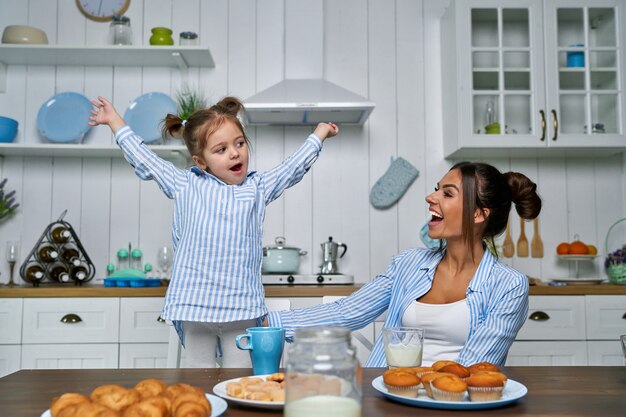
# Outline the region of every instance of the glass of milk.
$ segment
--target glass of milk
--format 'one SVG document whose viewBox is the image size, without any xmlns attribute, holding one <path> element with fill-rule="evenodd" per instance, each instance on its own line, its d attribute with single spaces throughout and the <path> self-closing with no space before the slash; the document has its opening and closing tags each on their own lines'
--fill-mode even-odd
<svg viewBox="0 0 626 417">
<path fill-rule="evenodd" d="M 384 348 L 388 366 L 391 368 L 400 367 L 412 367 L 421 366 L 422 358 L 424 330 L 419 328 L 407 327 L 393 327 L 389 328 L 383 328 Z"/>
</svg>

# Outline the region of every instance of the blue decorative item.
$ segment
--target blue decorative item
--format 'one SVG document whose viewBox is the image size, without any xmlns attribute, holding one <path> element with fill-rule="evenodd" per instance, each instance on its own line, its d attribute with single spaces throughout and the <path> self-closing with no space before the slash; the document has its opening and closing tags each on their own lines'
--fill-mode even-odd
<svg viewBox="0 0 626 417">
<path fill-rule="evenodd" d="M 171 97 L 163 93 L 157 92 L 152 92 L 140 96 L 131 102 L 124 115 L 124 119 L 134 132 L 142 138 L 145 143 L 152 143 L 161 141 L 161 133 L 160 126 L 162 119 L 164 119 L 168 113 L 177 114 L 177 104 Z"/>
<path fill-rule="evenodd" d="M 584 51 L 571 51 L 567 53 L 567 67 L 584 67 L 585 65 Z M 573 47 L 584 47 L 584 44 L 575 44 L 569 46 Z"/>
<path fill-rule="evenodd" d="M 14 141 L 17 135 L 18 127 L 18 123 L 16 120 L 6 117 L 0 117 L 0 142 L 5 143 L 9 143 Z"/>
<path fill-rule="evenodd" d="M 81 94 L 73 92 L 64 92 L 55 95 L 43 103 L 39 110 L 37 118 L 37 124 L 40 134 L 50 141 L 57 143 L 77 143 L 81 142 L 85 135 L 90 129 L 89 120 L 90 112 L 93 107 L 89 99 Z"/>
<path fill-rule="evenodd" d="M 396 203 L 402 196 L 413 182 L 419 176 L 419 172 L 410 162 L 401 157 L 392 160 L 390 166 L 383 176 L 374 184 L 370 193 L 370 201 L 373 207 L 380 209 L 385 209 L 390 207 Z"/>
</svg>

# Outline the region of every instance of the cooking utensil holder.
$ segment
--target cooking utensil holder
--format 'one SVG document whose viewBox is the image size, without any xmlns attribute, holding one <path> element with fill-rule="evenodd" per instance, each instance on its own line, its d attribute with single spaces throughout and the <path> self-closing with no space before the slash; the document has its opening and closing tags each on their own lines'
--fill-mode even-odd
<svg viewBox="0 0 626 417">
<path fill-rule="evenodd" d="M 63 262 L 67 267 L 68 271 L 73 267 L 63 260 L 60 255 L 64 246 L 69 245 L 75 246 L 79 254 L 78 258 L 83 266 L 87 269 L 87 274 L 84 280 L 78 281 L 74 281 L 76 285 L 80 285 L 84 282 L 90 281 L 95 276 L 95 267 L 93 264 L 71 224 L 63 220 L 67 210 L 64 210 L 58 220 L 51 223 L 46 227 L 41 236 L 26 257 L 20 268 L 20 276 L 27 282 L 32 283 L 34 287 L 38 287 L 42 281 L 53 281 L 50 275 L 50 271 L 52 263 L 45 264 L 40 262 L 36 255 L 37 250 L 43 244 L 49 244 L 57 249 L 59 256 L 59 261 Z M 42 280 L 34 282 L 26 281 L 26 269 L 28 264 L 33 262 L 40 263 L 45 270 L 44 276 Z M 50 234 L 52 227 L 59 225 L 65 227 L 70 233 L 71 237 L 65 243 L 58 243 L 48 238 Z"/>
<path fill-rule="evenodd" d="M 626 220 L 626 218 L 622 218 L 617 221 L 608 229 L 607 234 L 605 240 L 605 250 L 607 257 L 605 264 L 606 269 L 608 277 L 610 282 L 614 284 L 619 284 L 626 285 L 626 263 L 622 258 L 622 262 L 610 262 L 608 257 L 610 253 L 609 250 L 609 237 L 615 226 Z"/>
</svg>

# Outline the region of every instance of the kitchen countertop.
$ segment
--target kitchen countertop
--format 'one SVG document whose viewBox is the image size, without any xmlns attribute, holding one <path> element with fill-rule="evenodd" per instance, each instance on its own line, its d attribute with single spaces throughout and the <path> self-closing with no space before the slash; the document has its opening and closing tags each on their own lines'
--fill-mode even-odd
<svg viewBox="0 0 626 417">
<path fill-rule="evenodd" d="M 527 386 L 528 394 L 508 406 L 482 411 L 435 410 L 414 407 L 389 400 L 372 387 L 372 380 L 381 375 L 385 368 L 363 368 L 362 388 L 363 392 L 362 409 L 364 417 L 395 417 L 423 415 L 434 416 L 487 416 L 492 417 L 521 416 L 563 416 L 594 417 L 600 415 L 608 417 L 623 416 L 626 408 L 626 374 L 623 367 L 569 367 L 506 367 L 502 370 L 509 378 Z M 129 387 L 143 379 L 158 378 L 169 384 L 180 382 L 197 385 L 210 394 L 218 382 L 251 374 L 249 369 L 218 368 L 214 369 L 98 369 L 22 370 L 0 379 L 0 400 L 3 415 L 14 417 L 38 417 L 49 407 L 51 399 L 65 392 L 78 392 L 86 394 L 102 384 L 119 384 Z M 283 410 L 262 410 L 229 404 L 223 417 L 267 416 L 283 416 Z"/>
<path fill-rule="evenodd" d="M 99 285 L 91 285 L 77 286 L 65 284 L 44 284 L 37 288 L 30 286 L 0 287 L 0 298 L 43 298 L 66 297 L 165 297 L 167 286 L 155 287 L 133 288 L 106 287 Z M 361 288 L 362 284 L 352 285 L 264 285 L 266 297 L 311 297 L 334 296 L 346 296 Z M 626 285 L 598 284 L 600 285 L 578 285 L 558 286 L 536 285 L 530 286 L 530 295 L 626 295 Z"/>
</svg>

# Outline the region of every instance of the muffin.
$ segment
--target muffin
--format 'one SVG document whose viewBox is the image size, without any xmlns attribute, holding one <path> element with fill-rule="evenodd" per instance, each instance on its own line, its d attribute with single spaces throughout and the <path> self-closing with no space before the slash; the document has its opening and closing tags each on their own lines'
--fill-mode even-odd
<svg viewBox="0 0 626 417">
<path fill-rule="evenodd" d="M 440 368 L 450 364 L 457 364 L 457 362 L 448 360 L 439 360 L 441 361 L 437 361 L 432 364 L 433 371 L 438 372 Z"/>
<path fill-rule="evenodd" d="M 500 400 L 504 387 L 504 381 L 496 375 L 484 373 L 479 373 L 470 376 L 466 381 L 467 385 L 467 389 L 470 401 L 479 402 Z"/>
<path fill-rule="evenodd" d="M 481 371 L 485 371 L 500 372 L 499 368 L 495 365 L 491 363 L 487 362 L 482 362 L 471 365 L 468 368 L 471 374 L 473 374 Z"/>
<path fill-rule="evenodd" d="M 416 398 L 421 380 L 413 371 L 405 368 L 396 368 L 385 371 L 383 374 L 383 381 L 389 392 L 389 393 L 410 398 Z"/>
<path fill-rule="evenodd" d="M 413 370 L 417 375 L 417 376 L 421 378 L 425 374 L 434 372 L 433 368 L 431 367 L 423 367 L 419 366 L 421 367 L 413 367 L 409 369 Z"/>
<path fill-rule="evenodd" d="M 464 366 L 457 363 L 452 363 L 454 364 L 449 364 L 439 368 L 438 372 L 442 372 L 449 373 L 453 374 L 463 379 L 469 377 L 470 375 L 470 371 L 465 367 Z"/>
<path fill-rule="evenodd" d="M 433 396 L 431 386 L 432 381 L 436 379 L 448 375 L 446 376 L 454 375 L 441 372 L 431 372 L 433 373 L 428 373 L 423 375 L 422 378 L 422 385 L 425 390 L 428 397 L 433 398 Z"/>
<path fill-rule="evenodd" d="M 467 388 L 467 384 L 462 379 L 455 375 L 447 375 L 436 379 L 431 382 L 431 388 L 434 400 L 442 401 L 463 401 Z"/>
<path fill-rule="evenodd" d="M 503 386 L 507 386 L 506 385 L 508 379 L 506 375 L 500 372 L 488 371 L 480 371 L 473 374 L 471 375 L 481 375 L 485 374 L 488 375 L 493 376 L 499 379 L 503 382 Z"/>
</svg>

